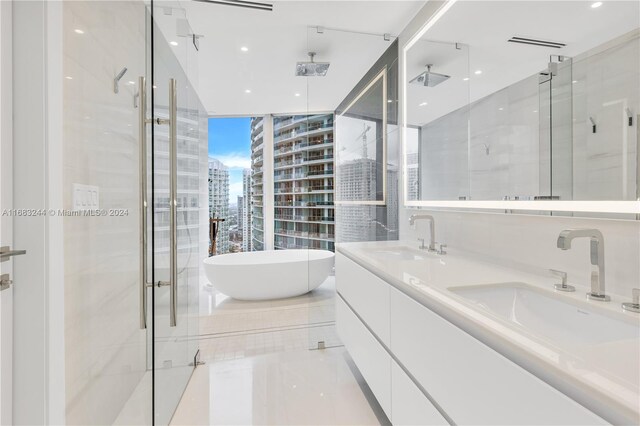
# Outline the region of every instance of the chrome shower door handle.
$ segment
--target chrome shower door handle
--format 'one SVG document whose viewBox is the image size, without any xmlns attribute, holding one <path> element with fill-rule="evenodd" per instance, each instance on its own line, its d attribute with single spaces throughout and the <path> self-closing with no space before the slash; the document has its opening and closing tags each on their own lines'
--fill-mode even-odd
<svg viewBox="0 0 640 426">
<path fill-rule="evenodd" d="M 170 235 L 169 241 L 170 265 L 170 275 L 168 281 L 158 281 L 157 288 L 168 286 L 170 294 L 170 313 L 169 324 L 171 328 L 177 326 L 177 284 L 178 280 L 177 259 L 177 81 L 173 78 L 169 80 L 169 119 L 163 119 L 157 118 L 155 122 L 159 125 L 169 124 L 169 222 Z"/>
<path fill-rule="evenodd" d="M 170 179 L 170 238 L 170 299 L 170 327 L 175 327 L 177 324 L 177 286 L 178 280 L 177 257 L 177 151 L 177 80 L 172 78 L 169 82 L 169 157 L 170 169 L 169 173 Z"/>
<path fill-rule="evenodd" d="M 140 203 L 139 207 L 140 211 L 140 313 L 140 329 L 147 329 L 147 240 L 147 208 L 148 204 L 147 199 L 147 159 L 146 126 L 148 122 L 146 115 L 146 78 L 142 76 L 138 78 L 139 101 L 138 115 L 139 121 L 139 167 Z"/>
</svg>

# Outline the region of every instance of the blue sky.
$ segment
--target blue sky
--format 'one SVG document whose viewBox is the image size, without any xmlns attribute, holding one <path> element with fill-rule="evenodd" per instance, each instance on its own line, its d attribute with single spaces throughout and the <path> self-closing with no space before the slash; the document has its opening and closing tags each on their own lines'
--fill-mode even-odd
<svg viewBox="0 0 640 426">
<path fill-rule="evenodd" d="M 209 118 L 208 125 L 208 148 L 209 156 L 216 158 L 229 167 L 230 177 L 229 198 L 230 204 L 236 204 L 237 196 L 242 195 L 242 173 L 243 169 L 250 168 L 250 117 L 243 117 L 241 118 Z"/>
</svg>

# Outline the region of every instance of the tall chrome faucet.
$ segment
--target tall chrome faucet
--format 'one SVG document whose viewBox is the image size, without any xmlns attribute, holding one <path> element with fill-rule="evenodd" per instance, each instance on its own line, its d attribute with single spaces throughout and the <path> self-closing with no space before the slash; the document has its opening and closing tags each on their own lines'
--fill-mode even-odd
<svg viewBox="0 0 640 426">
<path fill-rule="evenodd" d="M 601 301 L 609 301 L 610 297 L 605 294 L 605 272 L 604 249 L 604 238 L 601 232 L 596 229 L 568 229 L 561 232 L 557 240 L 557 247 L 563 250 L 567 250 L 571 248 L 571 243 L 574 238 L 590 238 L 590 258 L 591 264 L 598 267 L 598 271 L 593 271 L 591 277 L 591 291 L 587 293 L 587 298 L 592 300 Z"/>
<path fill-rule="evenodd" d="M 435 233 L 435 224 L 434 217 L 430 215 L 424 214 L 419 215 L 415 214 L 410 216 L 409 221 L 410 226 L 415 229 L 415 224 L 416 220 L 429 220 L 430 238 L 428 247 L 424 247 L 424 240 L 422 239 L 423 243 L 422 244 L 421 249 L 426 249 L 431 252 L 436 252 Z"/>
</svg>

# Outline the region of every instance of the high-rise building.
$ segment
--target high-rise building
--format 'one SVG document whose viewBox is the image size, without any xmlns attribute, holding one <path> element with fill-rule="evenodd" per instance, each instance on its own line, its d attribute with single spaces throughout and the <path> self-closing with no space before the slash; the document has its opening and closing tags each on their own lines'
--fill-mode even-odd
<svg viewBox="0 0 640 426">
<path fill-rule="evenodd" d="M 406 157 L 406 164 L 407 186 L 406 184 L 407 198 L 409 200 L 419 200 L 419 156 L 418 152 L 409 152 Z"/>
<path fill-rule="evenodd" d="M 238 229 L 241 233 L 243 229 L 243 220 L 242 220 L 244 212 L 244 201 L 243 196 L 237 196 L 237 213 L 238 219 L 237 221 Z"/>
<path fill-rule="evenodd" d="M 209 180 L 209 214 L 210 218 L 215 218 L 224 219 L 224 221 L 218 222 L 218 228 L 216 244 L 216 254 L 223 254 L 229 252 L 229 170 L 223 163 L 214 158 L 209 158 L 208 170 Z"/>
<path fill-rule="evenodd" d="M 334 194 L 334 169 L 333 114 L 317 114 L 313 115 L 279 116 L 273 118 L 274 166 L 274 244 L 276 249 L 299 248 L 310 248 L 334 250 L 335 221 Z"/>
<path fill-rule="evenodd" d="M 339 219 L 337 227 L 337 234 L 341 242 L 373 241 L 397 238 L 398 234 L 398 171 L 396 166 L 388 164 L 386 174 L 387 178 L 386 199 L 385 205 L 381 206 L 360 204 L 341 205 L 339 211 Z M 368 201 L 375 200 L 377 195 L 376 177 L 377 167 L 375 159 L 361 158 L 341 164 L 338 170 L 338 187 L 337 192 L 343 199 L 353 201 Z"/>
<path fill-rule="evenodd" d="M 385 210 L 386 208 L 386 222 L 383 227 L 378 228 L 379 236 L 381 231 L 386 238 L 377 238 L 380 239 L 388 239 L 390 240 L 399 238 L 399 176 L 398 167 L 390 164 L 387 165 L 387 193 Z"/>
<path fill-rule="evenodd" d="M 263 200 L 263 173 L 264 151 L 264 117 L 252 117 L 250 126 L 251 146 L 251 173 L 249 177 L 251 190 L 249 200 L 251 204 L 250 215 L 251 230 L 248 236 L 251 242 L 250 250 L 264 250 L 264 223 Z M 244 175 L 243 177 L 243 190 L 244 188 Z"/>
<path fill-rule="evenodd" d="M 251 202 L 251 169 L 243 169 L 243 197 L 238 197 L 239 213 L 238 218 L 242 233 L 242 247 L 243 251 L 252 251 Z"/>
<path fill-rule="evenodd" d="M 341 199 L 353 201 L 370 201 L 376 199 L 376 161 L 367 157 L 342 163 L 338 170 L 338 189 Z M 340 206 L 340 212 L 337 232 L 341 242 L 366 241 L 375 241 L 377 231 L 375 222 L 376 218 L 376 206 L 370 205 L 349 204 Z"/>
</svg>

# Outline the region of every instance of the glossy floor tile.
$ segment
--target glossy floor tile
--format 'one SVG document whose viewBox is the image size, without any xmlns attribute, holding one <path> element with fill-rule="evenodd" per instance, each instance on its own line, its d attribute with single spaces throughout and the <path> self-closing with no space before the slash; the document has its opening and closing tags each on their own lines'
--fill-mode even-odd
<svg viewBox="0 0 640 426">
<path fill-rule="evenodd" d="M 172 425 L 205 425 L 296 424 L 351 425 L 388 423 L 387 419 L 338 338 L 335 327 L 335 280 L 332 275 L 316 290 L 298 297 L 269 301 L 241 301 L 230 299 L 204 284 L 201 294 L 199 346 L 202 360 L 206 363 L 196 369 L 172 420 Z"/>
<path fill-rule="evenodd" d="M 277 352 L 299 351 L 305 349 L 317 349 L 319 344 L 329 347 L 341 346 L 335 330 L 335 277 L 330 277 L 314 291 L 298 297 L 269 301 L 240 301 L 229 298 L 206 286 L 201 294 L 200 347 L 201 359 L 219 361 Z"/>
<path fill-rule="evenodd" d="M 387 420 L 344 348 L 338 347 L 322 350 L 308 350 L 275 353 L 226 361 L 209 363 L 196 369 L 172 421 L 171 425 L 248 425 L 252 424 L 297 425 L 315 424 L 320 425 L 370 425 L 389 424 Z"/>
</svg>

